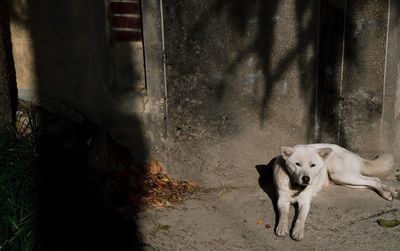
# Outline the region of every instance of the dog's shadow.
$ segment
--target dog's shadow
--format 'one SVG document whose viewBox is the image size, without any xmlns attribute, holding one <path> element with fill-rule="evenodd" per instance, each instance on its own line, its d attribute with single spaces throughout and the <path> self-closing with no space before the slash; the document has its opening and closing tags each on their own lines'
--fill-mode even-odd
<svg viewBox="0 0 400 251">
<path fill-rule="evenodd" d="M 275 221 L 274 230 L 276 230 L 279 218 L 278 206 L 277 205 L 278 197 L 276 188 L 274 183 L 273 176 L 273 166 L 277 158 L 278 157 L 274 157 L 267 165 L 262 164 L 254 166 L 259 174 L 259 178 L 258 181 L 259 185 L 268 196 L 272 202 L 275 215 Z M 294 203 L 294 210 L 295 208 L 293 220 L 290 229 L 292 230 L 297 219 L 298 215 L 298 205 Z"/>
<path fill-rule="evenodd" d="M 275 225 L 274 229 L 275 229 L 279 218 L 277 203 L 278 198 L 277 193 L 276 187 L 275 187 L 273 179 L 273 167 L 275 160 L 276 162 L 276 158 L 275 156 L 267 165 L 263 164 L 257 165 L 255 167 L 259 175 L 258 183 L 259 185 L 268 196 L 271 201 L 272 202 L 275 215 Z"/>
</svg>

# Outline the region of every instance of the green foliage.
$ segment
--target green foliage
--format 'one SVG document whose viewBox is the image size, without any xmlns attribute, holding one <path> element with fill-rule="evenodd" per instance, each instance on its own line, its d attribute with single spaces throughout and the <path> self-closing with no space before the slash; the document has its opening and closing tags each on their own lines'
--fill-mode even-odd
<svg viewBox="0 0 400 251">
<path fill-rule="evenodd" d="M 11 127 L 0 129 L 0 250 L 14 250 L 23 251 L 38 250 L 39 242 L 37 236 L 37 223 L 38 205 L 33 183 L 33 162 L 35 158 L 35 141 L 36 133 L 34 133 L 31 120 L 25 119 L 28 123 L 17 125 L 17 129 Z"/>
</svg>

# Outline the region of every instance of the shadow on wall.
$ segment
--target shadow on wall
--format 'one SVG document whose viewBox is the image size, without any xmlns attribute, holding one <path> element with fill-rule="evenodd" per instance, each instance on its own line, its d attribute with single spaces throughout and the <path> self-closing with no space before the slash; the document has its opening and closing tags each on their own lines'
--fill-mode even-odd
<svg viewBox="0 0 400 251">
<path fill-rule="evenodd" d="M 58 102 L 48 103 L 49 88 L 56 86 L 58 94 L 68 93 L 71 88 L 86 89 L 85 82 L 80 75 L 74 76 L 81 86 L 74 83 L 64 84 L 63 77 L 72 69 L 91 69 L 96 62 L 91 62 L 81 45 L 89 42 L 90 48 L 99 41 L 87 41 L 85 34 L 104 31 L 97 37 L 103 37 L 107 43 L 105 22 L 103 27 L 98 27 L 98 22 L 106 17 L 106 7 L 103 1 L 42 1 L 27 1 L 26 10 L 27 19 L 15 21 L 26 27 L 30 34 L 34 55 L 39 101 L 45 108 L 40 115 L 40 130 L 37 148 L 38 156 L 35 167 L 37 175 L 37 188 L 39 195 L 39 221 L 42 250 L 142 250 L 142 243 L 136 218 L 142 193 L 146 162 L 148 156 L 147 145 L 144 139 L 140 120 L 133 114 L 122 113 L 119 109 L 120 105 L 119 92 L 107 93 L 100 97 L 87 97 L 85 104 L 89 106 L 99 105 L 100 123 L 95 123 L 86 118 L 83 111 L 71 109 Z M 82 9 L 90 9 L 92 15 L 82 14 Z M 96 20 L 86 20 L 94 14 Z M 61 79 L 50 78 L 49 74 Z M 133 51 L 125 51 L 129 56 Z M 128 63 L 133 70 L 133 62 Z M 20 6 L 15 3 L 14 10 Z M 49 84 L 49 78 L 55 81 Z"/>
<path fill-rule="evenodd" d="M 342 72 L 341 66 L 344 60 L 352 64 L 357 64 L 358 60 L 357 51 L 346 51 L 346 56 L 343 60 L 344 24 L 346 23 L 346 35 L 353 32 L 350 22 L 354 15 L 354 8 L 346 8 L 347 0 L 335 1 L 294 1 L 294 13 L 296 38 L 294 45 L 285 50 L 283 55 L 278 57 L 274 53 L 275 46 L 280 46 L 275 39 L 280 36 L 285 36 L 282 32 L 293 32 L 292 30 L 286 31 L 279 27 L 279 19 L 289 17 L 279 17 L 282 6 L 282 1 L 244 0 L 215 0 L 210 8 L 200 14 L 199 21 L 192 29 L 188 31 L 187 48 L 192 48 L 193 40 L 205 41 L 196 34 L 206 34 L 209 22 L 216 15 L 229 17 L 228 23 L 234 32 L 230 34 L 233 41 L 247 38 L 254 33 L 250 41 L 243 46 L 236 46 L 235 51 L 230 53 L 235 56 L 224 68 L 225 76 L 235 76 L 239 66 L 251 57 L 255 57 L 257 64 L 256 68 L 262 71 L 263 77 L 263 87 L 260 100 L 256 100 L 259 107 L 259 119 L 262 127 L 268 119 L 268 106 L 271 102 L 273 90 L 280 84 L 291 67 L 296 66 L 299 70 L 299 81 L 302 99 L 304 103 L 312 113 L 308 117 L 308 124 L 317 126 L 308 128 L 308 139 L 314 141 L 328 141 L 346 145 L 346 136 L 340 116 L 340 109 L 342 108 L 339 83 Z M 216 94 L 220 101 L 225 94 L 229 80 L 223 80 L 217 83 Z M 325 135 L 321 138 L 322 130 Z M 366 4 L 362 2 L 358 6 Z"/>
</svg>

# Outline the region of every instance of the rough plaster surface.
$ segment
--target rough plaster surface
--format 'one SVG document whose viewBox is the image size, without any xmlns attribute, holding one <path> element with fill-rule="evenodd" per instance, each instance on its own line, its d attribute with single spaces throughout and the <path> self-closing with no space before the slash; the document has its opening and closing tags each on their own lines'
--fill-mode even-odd
<svg viewBox="0 0 400 251">
<path fill-rule="evenodd" d="M 319 142 L 338 143 L 350 149 L 370 155 L 383 151 L 390 151 L 396 155 L 389 135 L 395 125 L 386 118 L 393 116 L 394 99 L 387 98 L 392 94 L 384 88 L 392 88 L 392 83 L 385 83 L 384 72 L 393 79 L 394 64 L 389 62 L 391 69 L 385 69 L 386 50 L 398 50 L 387 46 L 396 41 L 393 37 L 385 37 L 388 20 L 388 4 L 374 1 L 325 1 L 320 4 L 316 1 L 299 2 L 293 1 L 201 1 L 168 1 L 163 1 L 168 110 L 166 124 L 168 135 L 161 157 L 176 175 L 189 177 L 206 169 L 204 159 L 210 159 L 209 152 L 215 153 L 213 146 L 225 142 L 229 137 L 238 139 L 233 144 L 245 144 L 248 139 L 263 139 L 265 147 L 271 148 L 298 143 Z M 232 151 L 231 146 L 220 146 L 218 151 Z"/>
<path fill-rule="evenodd" d="M 195 177 L 210 184 L 216 181 L 212 175 L 209 181 L 201 176 L 212 172 L 224 172 L 224 168 L 229 168 L 231 158 L 221 158 L 222 153 L 234 157 L 249 154 L 241 146 L 257 142 L 261 138 L 260 146 L 277 147 L 282 144 L 291 144 L 310 141 L 313 137 L 314 119 L 314 99 L 316 64 L 316 1 L 296 5 L 293 1 L 282 2 L 272 1 L 228 2 L 215 0 L 190 2 L 184 1 L 164 1 L 164 16 L 166 56 L 166 69 L 168 96 L 167 126 L 168 136 L 160 155 L 172 173 L 180 177 Z M 232 165 L 242 165 L 239 161 Z"/>
<path fill-rule="evenodd" d="M 341 135 L 348 146 L 359 151 L 372 151 L 370 145 L 375 145 L 377 149 L 387 147 L 385 146 L 380 147 L 381 119 L 382 113 L 384 81 L 386 41 L 386 34 L 388 11 L 387 1 L 375 2 L 377 1 L 349 1 L 347 11 L 352 14 L 346 21 L 346 38 L 342 87 L 342 117 L 341 122 L 344 126 Z M 369 135 L 368 139 L 363 135 Z"/>
<path fill-rule="evenodd" d="M 10 4 L 13 53 L 15 58 L 16 74 L 20 98 L 37 103 L 43 98 L 55 101 L 74 109 L 98 125 L 107 126 L 118 112 L 140 117 L 143 121 L 144 104 L 147 100 L 145 89 L 143 46 L 141 42 L 118 43 L 112 42 L 109 33 L 110 29 L 108 8 L 109 2 L 105 0 L 75 1 L 64 0 L 55 2 L 50 0 L 37 2 L 18 0 Z"/>
</svg>

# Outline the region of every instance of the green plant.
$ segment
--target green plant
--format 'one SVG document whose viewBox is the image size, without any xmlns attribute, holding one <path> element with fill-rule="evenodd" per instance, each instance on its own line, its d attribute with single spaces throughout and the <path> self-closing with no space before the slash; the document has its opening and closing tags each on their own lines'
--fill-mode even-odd
<svg viewBox="0 0 400 251">
<path fill-rule="evenodd" d="M 4 128 L 0 129 L 0 250 L 38 250 L 37 225 L 37 216 L 38 212 L 37 199 L 34 188 L 33 181 L 33 162 L 35 158 L 35 150 L 36 134 L 33 123 L 33 119 L 26 116 L 23 124 L 20 119 L 15 127 Z"/>
</svg>

